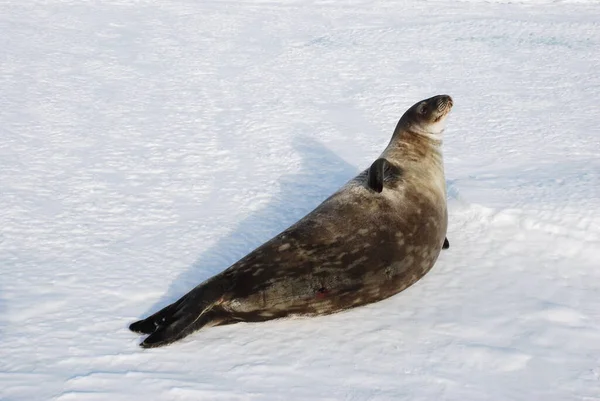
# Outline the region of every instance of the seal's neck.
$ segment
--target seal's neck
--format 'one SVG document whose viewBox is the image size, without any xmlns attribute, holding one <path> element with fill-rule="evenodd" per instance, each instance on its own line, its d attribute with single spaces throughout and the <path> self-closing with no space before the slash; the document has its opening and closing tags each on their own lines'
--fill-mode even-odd
<svg viewBox="0 0 600 401">
<path fill-rule="evenodd" d="M 388 145 L 381 155 L 391 161 L 396 161 L 403 164 L 428 164 L 432 163 L 437 165 L 442 163 L 442 132 L 433 132 L 420 129 L 414 126 L 403 126 L 399 124 L 394 133 Z"/>
<path fill-rule="evenodd" d="M 445 128 L 446 118 L 440 118 L 439 121 L 426 124 L 414 121 L 403 116 L 398 123 L 394 132 L 394 136 L 403 132 L 409 132 L 413 134 L 418 135 L 434 140 L 441 141 L 443 132 Z"/>
<path fill-rule="evenodd" d="M 411 135 L 418 137 L 431 143 L 432 146 L 441 146 L 443 139 L 443 130 L 439 131 L 430 131 L 422 129 L 419 127 L 412 127 L 402 132 L 404 136 Z"/>
<path fill-rule="evenodd" d="M 432 150 L 441 150 L 441 146 L 443 142 L 443 129 L 436 131 L 428 130 L 416 125 L 408 126 L 401 126 L 399 123 L 387 147 L 394 147 L 401 146 L 402 143 L 418 144 L 423 147 L 432 148 Z"/>
</svg>

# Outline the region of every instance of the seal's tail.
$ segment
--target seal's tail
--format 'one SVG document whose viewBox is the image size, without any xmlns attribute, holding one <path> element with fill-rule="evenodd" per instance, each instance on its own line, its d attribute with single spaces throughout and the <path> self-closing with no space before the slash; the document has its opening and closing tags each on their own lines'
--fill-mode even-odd
<svg viewBox="0 0 600 401">
<path fill-rule="evenodd" d="M 220 307 L 215 306 L 216 302 L 222 295 L 215 292 L 215 287 L 211 281 L 198 286 L 174 303 L 164 308 L 145 319 L 133 323 L 128 327 L 131 331 L 150 335 L 139 345 L 145 348 L 152 348 L 166 345 L 183 338 L 206 325 L 214 325 L 223 323 L 226 319 L 226 314 Z"/>
</svg>

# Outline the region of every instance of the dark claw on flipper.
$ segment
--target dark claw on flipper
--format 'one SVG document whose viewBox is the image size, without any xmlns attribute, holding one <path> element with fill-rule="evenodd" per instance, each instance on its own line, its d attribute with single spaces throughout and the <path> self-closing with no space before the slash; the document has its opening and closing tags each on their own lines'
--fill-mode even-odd
<svg viewBox="0 0 600 401">
<path fill-rule="evenodd" d="M 442 249 L 448 249 L 450 245 L 448 240 L 449 239 L 445 238 Z"/>
</svg>

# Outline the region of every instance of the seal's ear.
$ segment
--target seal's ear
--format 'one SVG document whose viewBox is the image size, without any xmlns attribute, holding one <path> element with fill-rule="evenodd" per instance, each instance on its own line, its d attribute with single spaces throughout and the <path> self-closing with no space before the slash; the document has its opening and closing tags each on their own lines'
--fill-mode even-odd
<svg viewBox="0 0 600 401">
<path fill-rule="evenodd" d="M 382 158 L 378 158 L 370 167 L 368 173 L 368 186 L 373 190 L 379 193 L 381 193 L 383 189 L 384 177 L 385 168 L 388 163 L 386 159 Z"/>
</svg>

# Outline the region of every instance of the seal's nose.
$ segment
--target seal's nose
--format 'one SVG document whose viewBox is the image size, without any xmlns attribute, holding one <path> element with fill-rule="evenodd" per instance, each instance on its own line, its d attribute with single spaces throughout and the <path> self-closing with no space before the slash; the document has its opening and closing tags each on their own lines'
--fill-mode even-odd
<svg viewBox="0 0 600 401">
<path fill-rule="evenodd" d="M 436 106 L 440 109 L 453 106 L 453 99 L 448 95 L 439 95 L 437 98 L 436 102 Z"/>
</svg>

